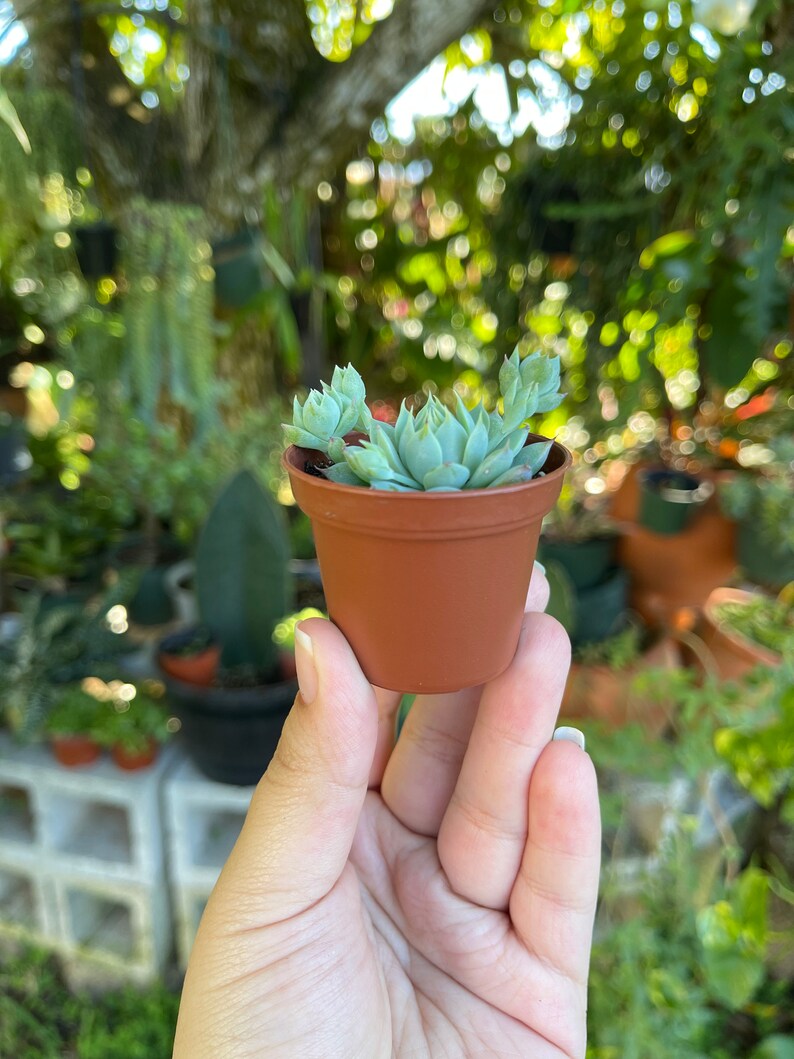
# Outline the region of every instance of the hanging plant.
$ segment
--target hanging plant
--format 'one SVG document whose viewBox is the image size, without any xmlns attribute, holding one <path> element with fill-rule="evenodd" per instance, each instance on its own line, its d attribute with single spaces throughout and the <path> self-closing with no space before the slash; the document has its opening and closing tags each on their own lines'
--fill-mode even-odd
<svg viewBox="0 0 794 1059">
<path fill-rule="evenodd" d="M 139 198 L 132 202 L 123 219 L 123 261 L 127 287 L 123 310 L 126 333 L 126 353 L 123 376 L 130 401 L 146 421 L 153 421 L 163 401 L 184 409 L 200 423 L 211 415 L 214 391 L 213 276 L 205 215 L 200 208 L 169 203 L 151 203 Z"/>
</svg>

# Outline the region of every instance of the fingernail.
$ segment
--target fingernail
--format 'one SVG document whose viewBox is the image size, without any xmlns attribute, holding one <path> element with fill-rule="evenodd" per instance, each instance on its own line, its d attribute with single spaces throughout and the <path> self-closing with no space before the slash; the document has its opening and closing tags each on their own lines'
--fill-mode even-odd
<svg viewBox="0 0 794 1059">
<path fill-rule="evenodd" d="M 534 561 L 534 566 L 541 574 L 545 575 L 546 571 L 545 567 L 542 563 L 537 560 Z"/>
<path fill-rule="evenodd" d="M 569 741 L 575 743 L 581 750 L 585 751 L 585 737 L 583 732 L 575 727 L 567 726 L 561 726 L 556 729 L 553 736 L 553 741 Z"/>
<path fill-rule="evenodd" d="M 306 705 L 311 704 L 316 697 L 318 690 L 318 678 L 312 638 L 298 625 L 295 630 L 295 661 L 301 698 Z"/>
</svg>

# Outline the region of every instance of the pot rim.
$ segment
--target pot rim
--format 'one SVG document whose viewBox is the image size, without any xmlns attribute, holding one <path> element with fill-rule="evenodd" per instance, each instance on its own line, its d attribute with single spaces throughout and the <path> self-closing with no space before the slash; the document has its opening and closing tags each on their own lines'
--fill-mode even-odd
<svg viewBox="0 0 794 1059">
<path fill-rule="evenodd" d="M 714 491 L 714 483 L 708 479 L 699 479 L 688 472 L 657 468 L 643 470 L 640 480 L 643 488 L 654 493 L 666 502 L 674 504 L 701 504 L 710 498 Z M 659 475 L 668 475 L 672 477 L 689 478 L 694 485 L 690 488 L 660 485 L 656 486 L 651 485 L 651 478 Z"/>
<path fill-rule="evenodd" d="M 725 603 L 748 603 L 757 597 L 768 598 L 764 593 L 729 587 L 719 587 L 712 590 L 706 601 L 703 610 L 704 616 L 725 638 L 740 646 L 746 651 L 756 657 L 761 663 L 773 666 L 779 666 L 782 660 L 782 656 L 754 640 L 737 631 L 729 624 L 718 616 L 716 608 Z"/>
<path fill-rule="evenodd" d="M 556 449 L 563 459 L 558 466 L 541 478 L 535 477 L 529 481 L 491 488 L 468 489 L 431 492 L 420 490 L 405 492 L 394 492 L 373 489 L 363 486 L 352 486 L 334 482 L 307 473 L 291 459 L 292 454 L 301 451 L 310 451 L 291 444 L 282 454 L 281 465 L 284 470 L 313 487 L 357 497 L 365 494 L 377 500 L 387 499 L 416 504 L 445 501 L 452 501 L 460 504 L 478 498 L 487 497 L 492 500 L 497 494 L 502 496 L 519 494 L 540 483 L 563 476 L 573 463 L 571 453 L 559 441 L 529 432 L 527 442 L 552 441 L 552 446 L 546 463 Z"/>
<path fill-rule="evenodd" d="M 236 717 L 247 717 L 260 712 L 275 713 L 282 709 L 285 702 L 294 699 L 298 690 L 297 679 L 290 679 L 256 687 L 228 688 L 213 685 L 205 686 L 193 684 L 173 677 L 160 668 L 159 677 L 165 685 L 167 693 L 172 693 L 171 706 L 178 717 L 182 708 L 201 715 Z"/>
</svg>

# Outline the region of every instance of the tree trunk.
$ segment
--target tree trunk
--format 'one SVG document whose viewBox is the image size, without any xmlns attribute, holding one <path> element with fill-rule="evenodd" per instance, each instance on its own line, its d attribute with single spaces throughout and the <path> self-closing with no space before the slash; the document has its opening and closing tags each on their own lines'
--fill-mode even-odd
<svg viewBox="0 0 794 1059">
<path fill-rule="evenodd" d="M 256 170 L 258 182 L 274 182 L 284 186 L 295 184 L 312 187 L 324 176 L 328 177 L 368 135 L 371 124 L 391 100 L 441 52 L 475 25 L 480 18 L 498 7 L 498 0 L 457 0 L 454 4 L 444 0 L 401 0 L 390 17 L 377 25 L 368 40 L 344 63 L 314 62 L 304 76 L 311 76 L 310 86 L 280 124 L 262 150 Z"/>
</svg>

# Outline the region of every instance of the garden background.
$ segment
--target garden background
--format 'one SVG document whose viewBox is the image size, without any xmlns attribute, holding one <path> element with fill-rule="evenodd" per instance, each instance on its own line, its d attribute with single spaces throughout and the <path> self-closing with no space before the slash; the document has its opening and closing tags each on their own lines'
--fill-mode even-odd
<svg viewBox="0 0 794 1059">
<path fill-rule="evenodd" d="M 179 695 L 146 669 L 162 636 L 200 618 L 211 629 L 188 636 L 189 652 L 251 632 L 253 654 L 227 662 L 228 693 L 259 688 L 265 655 L 276 668 L 303 607 L 323 607 L 308 524 L 295 507 L 277 458 L 291 399 L 350 361 L 366 379 L 375 417 L 391 420 L 404 396 L 496 402 L 499 363 L 514 348 L 560 356 L 567 398 L 535 427 L 573 450 L 576 463 L 541 548 L 553 587 L 552 609 L 573 636 L 576 663 L 564 711 L 585 729 L 601 781 L 605 825 L 603 882 L 591 981 L 590 1059 L 794 1058 L 794 589 L 794 297 L 794 7 L 783 0 L 456 0 L 68 0 L 0 1 L 0 466 L 3 543 L 0 702 L 4 727 L 0 772 L 0 932 L 9 946 L 0 969 L 0 1056 L 168 1056 L 179 977 L 165 960 L 165 983 L 91 1002 L 67 989 L 55 958 L 39 952 L 45 932 L 13 912 L 31 870 L 12 846 L 28 807 L 24 781 L 3 779 L 2 768 L 58 736 L 84 735 L 134 756 L 178 731 Z M 644 475 L 656 468 L 688 504 L 654 504 Z M 205 559 L 209 542 L 237 560 L 221 570 Z M 252 539 L 269 560 L 244 563 Z"/>
</svg>

